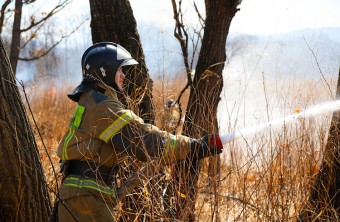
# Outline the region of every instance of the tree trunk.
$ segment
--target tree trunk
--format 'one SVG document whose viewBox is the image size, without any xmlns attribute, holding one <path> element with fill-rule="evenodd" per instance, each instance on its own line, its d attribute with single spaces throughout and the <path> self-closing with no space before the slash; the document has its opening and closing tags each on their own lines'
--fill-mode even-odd
<svg viewBox="0 0 340 222">
<path fill-rule="evenodd" d="M 128 94 L 132 100 L 131 108 L 147 123 L 154 123 L 155 118 L 154 109 L 152 101 L 152 81 L 148 74 L 148 70 L 145 63 L 144 56 L 139 35 L 137 30 L 137 26 L 132 9 L 128 0 L 117 1 L 107 0 L 90 0 L 91 18 L 91 30 L 93 43 L 105 41 L 109 41 L 117 43 L 121 45 L 128 50 L 139 63 L 139 64 L 131 67 L 126 77 L 129 81 L 127 87 Z"/>
<path fill-rule="evenodd" d="M 313 189 L 312 188 L 308 203 L 302 211 L 299 217 L 299 221 L 340 221 L 340 139 L 340 111 L 333 111 L 333 114 L 327 142 L 321 166 L 316 178 Z M 339 73 L 337 86 L 336 99 L 340 100 L 340 68 Z"/>
<path fill-rule="evenodd" d="M 15 0 L 15 4 L 14 17 L 12 33 L 11 49 L 10 54 L 10 63 L 13 70 L 14 75 L 15 77 L 16 72 L 16 68 L 17 66 L 20 49 L 21 23 L 22 11 L 22 7 L 23 5 L 22 0 Z"/>
<path fill-rule="evenodd" d="M 0 97 L 0 196 L 0 217 L 2 221 L 48 221 L 51 210 L 51 204 L 43 171 L 35 139 L 26 114 L 14 77 L 8 58 L 3 45 L 2 39 L 0 39 Z"/>
<path fill-rule="evenodd" d="M 218 103 L 220 100 L 220 95 L 223 85 L 222 72 L 224 68 L 224 63 L 226 59 L 226 41 L 230 25 L 233 18 L 238 10 L 237 7 L 241 1 L 233 0 L 205 0 L 206 10 L 206 17 L 205 22 L 204 35 L 192 87 L 191 86 L 186 116 L 186 121 L 184 124 L 183 133 L 198 138 L 207 133 L 218 133 L 217 112 Z M 194 213 L 198 178 L 200 170 L 200 163 L 197 161 L 192 161 L 188 160 L 185 164 L 185 169 L 179 169 L 176 173 L 181 175 L 183 181 L 180 190 L 186 194 L 187 198 L 182 198 L 177 210 L 178 212 L 182 211 L 181 220 L 188 221 L 195 221 Z M 210 165 L 215 167 L 219 162 L 218 157 L 214 157 L 210 159 Z"/>
<path fill-rule="evenodd" d="M 139 63 L 138 65 L 131 66 L 128 71 L 123 69 L 126 75 L 127 83 L 127 93 L 130 98 L 129 107 L 147 123 L 155 124 L 155 116 L 154 107 L 152 101 L 152 81 L 150 77 L 145 63 L 144 56 L 139 35 L 137 30 L 137 26 L 132 9 L 128 0 L 115 1 L 109 0 L 90 0 L 91 19 L 91 30 L 93 43 L 108 41 L 118 43 L 128 50 L 131 54 Z M 121 218 L 121 220 L 130 221 L 143 217 L 141 212 L 145 210 L 144 206 L 140 205 L 140 202 L 143 197 L 139 195 L 140 191 L 136 190 L 133 195 L 124 199 L 124 213 Z M 120 172 L 122 178 L 126 178 L 130 176 L 131 172 L 136 172 L 137 168 L 133 163 L 125 167 L 129 171 Z M 120 95 L 120 100 L 124 101 L 124 97 Z"/>
</svg>

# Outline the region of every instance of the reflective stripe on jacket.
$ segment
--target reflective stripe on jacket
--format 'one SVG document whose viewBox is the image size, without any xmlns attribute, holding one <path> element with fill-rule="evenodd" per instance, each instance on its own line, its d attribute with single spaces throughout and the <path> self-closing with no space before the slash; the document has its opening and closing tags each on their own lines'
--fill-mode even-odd
<svg viewBox="0 0 340 222">
<path fill-rule="evenodd" d="M 71 174 L 64 179 L 63 185 L 68 187 L 85 188 L 90 189 L 112 196 L 112 198 L 116 198 L 116 190 L 105 185 L 98 183 L 96 180 L 89 178 L 90 179 L 86 178 L 86 179 L 80 176 Z"/>
</svg>

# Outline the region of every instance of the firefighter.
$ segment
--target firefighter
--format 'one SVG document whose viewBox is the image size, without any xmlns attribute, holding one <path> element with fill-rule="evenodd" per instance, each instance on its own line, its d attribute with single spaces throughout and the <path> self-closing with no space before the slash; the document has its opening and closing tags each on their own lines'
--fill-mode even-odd
<svg viewBox="0 0 340 222">
<path fill-rule="evenodd" d="M 64 178 L 59 189 L 58 221 L 113 221 L 113 204 L 116 197 L 117 184 L 115 178 L 117 166 L 129 156 L 136 158 L 140 161 L 147 162 L 158 158 L 164 166 L 171 160 L 179 160 L 191 156 L 197 159 L 202 159 L 222 152 L 223 147 L 217 134 L 206 135 L 199 139 L 190 138 L 185 136 L 175 135 L 162 131 L 155 126 L 146 123 L 118 100 L 117 94 L 123 90 L 123 82 L 125 75 L 122 70 L 122 66 L 130 66 L 138 63 L 125 48 L 115 43 L 109 42 L 103 42 L 92 45 L 85 51 L 81 59 L 82 69 L 82 82 L 67 96 L 77 104 L 70 122 L 69 128 L 58 147 L 57 154 L 61 161 Z"/>
</svg>

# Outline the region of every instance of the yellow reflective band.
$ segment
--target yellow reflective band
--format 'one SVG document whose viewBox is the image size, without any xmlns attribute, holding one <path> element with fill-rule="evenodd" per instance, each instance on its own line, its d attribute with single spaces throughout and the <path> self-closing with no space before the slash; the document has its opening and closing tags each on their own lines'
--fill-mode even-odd
<svg viewBox="0 0 340 222">
<path fill-rule="evenodd" d="M 83 115 L 85 111 L 85 107 L 80 105 L 77 105 L 77 106 L 74 112 L 70 122 L 70 126 L 77 128 L 79 128 L 80 125 L 82 120 Z"/>
<path fill-rule="evenodd" d="M 111 137 L 117 133 L 119 131 L 133 119 L 133 116 L 128 112 L 126 112 L 122 115 L 116 120 L 100 134 L 99 139 L 100 139 L 107 143 Z"/>
<path fill-rule="evenodd" d="M 167 140 L 166 147 L 165 151 L 163 155 L 163 158 L 165 158 L 169 156 L 169 150 L 173 151 L 172 152 L 172 154 L 174 154 L 174 150 L 175 150 L 177 145 L 177 141 L 176 136 L 170 134 L 170 139 Z M 171 142 L 171 141 L 173 141 L 172 145 Z"/>
<path fill-rule="evenodd" d="M 113 192 L 113 189 L 107 186 L 103 186 L 92 180 L 86 179 L 81 179 L 77 177 L 74 177 L 70 176 L 66 178 L 63 184 L 63 185 L 71 187 L 82 188 L 86 188 L 95 190 L 112 196 L 115 197 L 115 192 Z"/>
<path fill-rule="evenodd" d="M 69 132 L 69 133 L 66 138 L 65 138 L 63 147 L 62 158 L 63 160 L 67 160 L 68 159 L 67 150 L 68 145 L 74 135 L 75 131 L 75 128 L 79 128 L 80 125 L 82 120 L 83 115 L 85 111 L 85 107 L 80 105 L 77 105 L 74 112 L 72 117 L 70 121 Z"/>
<path fill-rule="evenodd" d="M 186 195 L 178 191 L 179 192 L 177 192 L 180 197 L 185 198 L 186 198 Z"/>
<path fill-rule="evenodd" d="M 74 135 L 75 131 L 74 127 L 71 126 L 69 130 L 69 133 L 65 139 L 63 147 L 62 158 L 64 160 L 68 160 L 67 149 L 69 143 Z"/>
</svg>

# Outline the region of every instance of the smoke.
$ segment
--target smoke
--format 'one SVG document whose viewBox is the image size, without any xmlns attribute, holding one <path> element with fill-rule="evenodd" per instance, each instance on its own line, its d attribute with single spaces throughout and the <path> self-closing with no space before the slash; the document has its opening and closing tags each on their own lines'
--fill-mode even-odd
<svg viewBox="0 0 340 222">
<path fill-rule="evenodd" d="M 305 110 L 312 105 L 333 100 L 336 87 L 340 60 L 340 43 L 329 39 L 334 33 L 334 29 L 307 29 L 289 33 L 267 36 L 253 36 L 233 33 L 228 37 L 227 46 L 227 52 L 228 60 L 223 74 L 224 84 L 218 111 L 218 117 L 220 128 L 220 133 L 228 135 L 228 131 L 232 133 L 228 136 L 232 139 L 250 135 L 276 126 L 280 126 L 296 118 L 301 119 L 303 114 L 309 116 L 309 112 L 291 115 L 296 109 Z"/>
<path fill-rule="evenodd" d="M 251 137 L 260 132 L 270 129 L 274 129 L 290 123 L 296 121 L 325 113 L 333 112 L 339 110 L 340 110 L 340 100 L 335 100 L 315 105 L 309 108 L 302 112 L 298 110 L 296 111 L 297 113 L 290 115 L 286 117 L 276 119 L 269 122 L 257 125 L 253 127 L 237 130 L 233 132 L 225 134 L 221 136 L 222 143 L 225 144 L 241 139 L 251 139 Z"/>
</svg>

